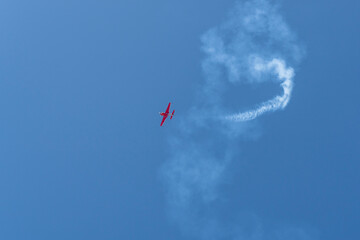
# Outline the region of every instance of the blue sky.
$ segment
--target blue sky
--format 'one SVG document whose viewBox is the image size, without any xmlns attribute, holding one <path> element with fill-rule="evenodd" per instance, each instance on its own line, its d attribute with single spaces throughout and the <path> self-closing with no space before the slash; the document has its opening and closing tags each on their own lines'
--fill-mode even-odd
<svg viewBox="0 0 360 240">
<path fill-rule="evenodd" d="M 278 12 L 295 35 L 294 41 L 304 50 L 302 61 L 291 60 L 291 54 L 282 48 L 278 48 L 288 65 L 294 68 L 295 74 L 291 100 L 285 109 L 265 114 L 252 121 L 244 123 L 209 123 L 207 112 L 222 113 L 217 107 L 236 112 L 247 110 L 281 93 L 281 88 L 272 82 L 232 85 L 220 93 L 214 104 L 204 92 L 209 73 L 204 70 L 204 62 L 208 56 L 203 50 L 205 33 L 222 25 L 236 6 L 236 1 L 80 1 L 15 1 L 0 2 L 0 195 L 0 239 L 302 239 L 358 239 L 360 218 L 359 161 L 360 152 L 359 67 L 358 60 L 360 56 L 359 5 L 358 1 L 271 1 L 281 5 Z M 184 180 L 193 194 L 188 202 L 180 207 L 174 204 L 171 194 Z M 164 110 L 170 100 L 176 110 L 176 117 L 161 128 L 158 112 Z M 185 165 L 191 175 L 180 175 L 171 167 L 174 162 Z M 191 179 L 193 169 L 199 169 L 201 173 L 194 183 Z M 216 79 L 227 81 L 226 74 Z"/>
</svg>

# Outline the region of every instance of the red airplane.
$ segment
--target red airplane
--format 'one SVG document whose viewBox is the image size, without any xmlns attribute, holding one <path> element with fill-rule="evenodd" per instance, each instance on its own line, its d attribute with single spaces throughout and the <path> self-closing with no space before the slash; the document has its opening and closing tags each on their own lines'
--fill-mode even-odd
<svg viewBox="0 0 360 240">
<path fill-rule="evenodd" d="M 167 117 L 170 115 L 170 119 L 172 119 L 174 115 L 175 111 L 174 109 L 173 112 L 170 114 L 169 112 L 171 103 L 169 103 L 167 108 L 165 112 L 158 113 L 163 117 L 161 124 L 159 125 L 162 126 Z"/>
</svg>

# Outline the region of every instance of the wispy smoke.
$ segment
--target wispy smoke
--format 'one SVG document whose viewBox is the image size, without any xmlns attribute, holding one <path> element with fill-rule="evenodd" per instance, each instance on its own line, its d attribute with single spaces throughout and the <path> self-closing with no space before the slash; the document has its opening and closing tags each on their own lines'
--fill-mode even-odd
<svg viewBox="0 0 360 240">
<path fill-rule="evenodd" d="M 172 155 L 162 168 L 162 177 L 166 185 L 169 212 L 172 219 L 183 229 L 185 234 L 202 239 L 266 239 L 269 235 L 256 217 L 247 218 L 247 222 L 254 222 L 251 232 L 244 231 L 240 223 L 232 223 L 224 224 L 227 220 L 221 219 L 213 209 L 218 204 L 220 196 L 218 186 L 229 180 L 225 178 L 228 167 L 232 160 L 238 156 L 238 148 L 239 144 L 237 137 L 241 136 L 245 139 L 255 135 L 256 129 L 250 120 L 254 119 L 267 112 L 272 112 L 286 107 L 289 102 L 293 87 L 294 70 L 291 66 L 295 66 L 302 57 L 302 49 L 296 42 L 296 38 L 278 12 L 278 7 L 267 0 L 251 0 L 244 3 L 238 3 L 221 26 L 211 29 L 202 36 L 202 48 L 206 56 L 202 63 L 205 79 L 201 84 L 201 88 L 196 94 L 197 98 L 194 108 L 190 110 L 206 117 L 191 119 L 192 114 L 181 122 L 178 135 L 169 139 Z M 229 114 L 222 102 L 226 88 L 234 84 L 260 84 L 266 81 L 271 81 L 278 84 L 282 87 L 282 93 L 267 101 L 261 103 L 252 110 L 233 114 Z M 293 234 L 293 239 L 309 239 L 300 236 L 301 231 L 287 231 Z M 282 239 L 278 233 L 273 239 Z M 269 234 L 279 231 L 284 232 L 278 229 Z"/>
</svg>

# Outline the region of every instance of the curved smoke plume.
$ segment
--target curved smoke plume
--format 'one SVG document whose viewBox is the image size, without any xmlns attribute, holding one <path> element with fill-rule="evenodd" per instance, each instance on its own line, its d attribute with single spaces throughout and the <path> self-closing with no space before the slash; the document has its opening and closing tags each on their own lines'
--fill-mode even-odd
<svg viewBox="0 0 360 240">
<path fill-rule="evenodd" d="M 270 111 L 274 111 L 285 108 L 288 103 L 290 99 L 293 86 L 293 80 L 294 72 L 291 67 L 287 68 L 284 61 L 276 58 L 266 63 L 259 59 L 257 63 L 254 64 L 254 71 L 261 73 L 264 72 L 271 72 L 275 73 L 279 81 L 281 81 L 281 86 L 283 90 L 283 95 L 274 97 L 274 98 L 263 103 L 256 109 L 227 116 L 225 118 L 229 120 L 238 121 L 247 121 L 252 120 L 265 113 Z"/>
</svg>

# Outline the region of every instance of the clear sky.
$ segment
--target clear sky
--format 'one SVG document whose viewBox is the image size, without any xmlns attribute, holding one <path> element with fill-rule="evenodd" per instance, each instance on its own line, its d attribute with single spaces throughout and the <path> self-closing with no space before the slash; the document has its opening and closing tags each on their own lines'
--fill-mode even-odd
<svg viewBox="0 0 360 240">
<path fill-rule="evenodd" d="M 302 49 L 301 59 L 296 59 L 286 45 L 277 46 L 276 57 L 283 57 L 295 71 L 294 84 L 291 99 L 285 109 L 265 114 L 252 121 L 209 123 L 207 110 L 217 114 L 233 110 L 237 113 L 282 93 L 277 83 L 269 81 L 235 85 L 223 91 L 221 86 L 213 100 L 205 87 L 210 75 L 205 61 L 209 56 L 204 49 L 207 39 L 204 34 L 226 22 L 237 3 L 232 0 L 174 0 L 134 1 L 96 0 L 34 1 L 13 0 L 0 3 L 0 239 L 173 239 L 277 239 L 328 239 L 360 239 L 360 161 L 360 65 L 359 2 L 354 0 L 332 1 L 291 0 L 271 1 L 269 6 L 281 4 L 275 16 L 281 16 L 295 36 L 275 43 L 294 42 Z M 254 41 L 242 36 L 234 43 L 245 43 L 238 53 L 243 53 L 244 49 L 255 49 L 269 58 L 273 52 L 263 52 Z M 160 128 L 159 111 L 164 111 L 170 100 L 177 114 Z M 183 188 L 181 194 L 190 195 L 185 205 L 178 206 L 182 199 L 172 195 L 176 188 Z M 234 34 L 244 31 L 242 26 L 235 25 Z M 224 73 L 216 78 L 230 83 Z M 188 172 L 177 172 L 180 165 Z M 233 64 L 226 59 L 221 64 Z"/>
</svg>

